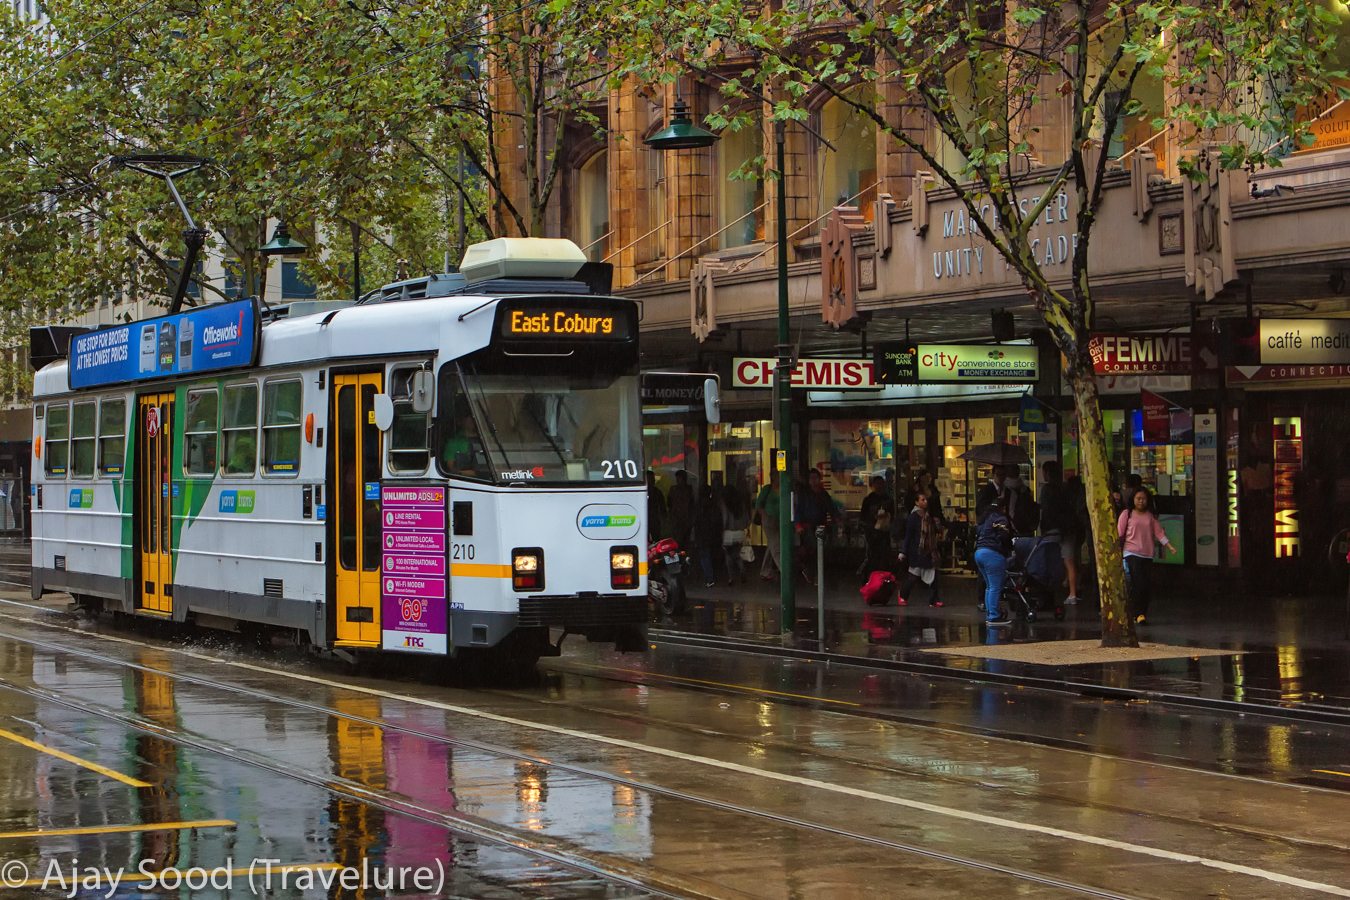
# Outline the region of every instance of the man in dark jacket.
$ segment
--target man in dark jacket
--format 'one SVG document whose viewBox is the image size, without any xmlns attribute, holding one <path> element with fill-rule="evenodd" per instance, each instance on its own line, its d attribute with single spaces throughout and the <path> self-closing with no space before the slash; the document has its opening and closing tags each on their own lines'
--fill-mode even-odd
<svg viewBox="0 0 1350 900">
<path fill-rule="evenodd" d="M 881 476 L 872 476 L 870 483 L 870 492 L 862 502 L 860 510 L 860 523 L 866 542 L 866 555 L 857 572 L 860 576 L 875 570 L 887 568 L 891 564 L 890 553 L 890 532 L 894 510 L 893 500 L 886 490 L 886 480 Z"/>
</svg>

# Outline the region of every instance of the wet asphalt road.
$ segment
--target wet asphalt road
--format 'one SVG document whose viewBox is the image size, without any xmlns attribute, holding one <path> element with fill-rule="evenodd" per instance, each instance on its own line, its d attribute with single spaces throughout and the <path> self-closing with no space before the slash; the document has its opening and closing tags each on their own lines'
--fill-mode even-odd
<svg viewBox="0 0 1350 900">
<path fill-rule="evenodd" d="M 645 660 L 574 646 L 532 683 L 512 687 L 470 686 L 387 671 L 356 674 L 341 665 L 217 638 L 125 630 L 63 614 L 59 602 L 33 607 L 15 590 L 0 607 L 0 879 L 15 862 L 49 883 L 1 891 L 4 896 L 70 896 L 70 866 L 166 872 L 170 888 L 90 881 L 78 896 L 250 896 L 246 870 L 253 859 L 273 859 L 268 896 L 322 897 L 895 896 L 1350 896 L 1347 793 L 1298 783 L 1308 766 L 1346 766 L 1350 752 L 1342 729 L 1210 717 L 965 685 L 917 684 L 913 676 L 846 671 L 661 646 Z M 221 881 L 234 869 L 233 889 L 172 887 L 173 874 L 194 868 Z M 323 887 L 348 872 L 354 879 L 404 876 L 406 889 Z M 281 890 L 278 867 L 305 867 Z M 429 888 L 409 883 L 418 873 L 444 880 Z"/>
</svg>

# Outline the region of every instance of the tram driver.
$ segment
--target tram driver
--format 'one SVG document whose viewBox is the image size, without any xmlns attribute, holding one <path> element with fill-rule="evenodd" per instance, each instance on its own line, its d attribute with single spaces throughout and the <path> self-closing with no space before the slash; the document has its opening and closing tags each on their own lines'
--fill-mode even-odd
<svg viewBox="0 0 1350 900">
<path fill-rule="evenodd" d="M 444 469 L 449 473 L 478 479 L 487 478 L 490 474 L 478 428 L 467 401 L 461 394 L 454 398 L 453 413 L 441 449 L 441 459 Z"/>
</svg>

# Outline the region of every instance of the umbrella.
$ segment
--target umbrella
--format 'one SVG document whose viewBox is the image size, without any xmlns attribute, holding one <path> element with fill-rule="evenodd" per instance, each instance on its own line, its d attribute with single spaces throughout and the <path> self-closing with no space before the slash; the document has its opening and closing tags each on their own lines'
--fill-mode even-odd
<svg viewBox="0 0 1350 900">
<path fill-rule="evenodd" d="M 962 454 L 960 458 L 970 461 L 998 466 L 1010 466 L 1030 463 L 1030 459 L 1027 453 L 1022 447 L 1005 442 L 995 442 L 974 447 Z"/>
</svg>

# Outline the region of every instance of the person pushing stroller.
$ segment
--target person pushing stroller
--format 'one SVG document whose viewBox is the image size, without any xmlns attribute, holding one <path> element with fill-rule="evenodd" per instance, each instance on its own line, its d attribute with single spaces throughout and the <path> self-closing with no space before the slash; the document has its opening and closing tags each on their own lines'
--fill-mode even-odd
<svg viewBox="0 0 1350 900">
<path fill-rule="evenodd" d="M 991 627 L 1003 627 L 1011 624 L 1011 619 L 1002 610 L 1002 595 L 1007 578 L 1009 558 L 1013 548 L 1014 529 L 1008 514 L 1009 495 L 1007 491 L 1001 491 L 984 508 L 977 525 L 974 559 L 985 583 L 984 605 L 987 625 Z"/>
</svg>

